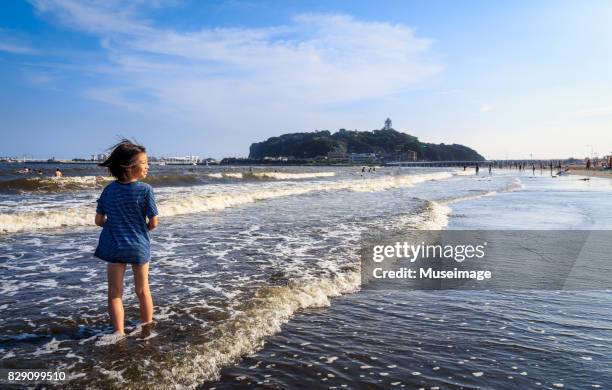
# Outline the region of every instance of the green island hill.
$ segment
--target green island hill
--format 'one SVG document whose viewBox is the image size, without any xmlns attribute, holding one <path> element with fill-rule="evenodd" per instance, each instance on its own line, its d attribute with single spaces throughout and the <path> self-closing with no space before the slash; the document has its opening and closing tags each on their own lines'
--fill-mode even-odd
<svg viewBox="0 0 612 390">
<path fill-rule="evenodd" d="M 371 154 L 383 161 L 405 161 L 409 160 L 432 161 L 485 161 L 484 157 L 474 150 L 466 146 L 458 144 L 437 144 L 420 142 L 418 138 L 386 126 L 384 129 L 369 131 L 351 131 L 343 129 L 331 134 L 329 130 L 285 134 L 275 137 L 271 137 L 264 141 L 251 144 L 249 151 L 249 159 L 258 160 L 268 158 L 320 159 L 324 157 L 330 160 L 341 161 L 355 154 Z"/>
</svg>

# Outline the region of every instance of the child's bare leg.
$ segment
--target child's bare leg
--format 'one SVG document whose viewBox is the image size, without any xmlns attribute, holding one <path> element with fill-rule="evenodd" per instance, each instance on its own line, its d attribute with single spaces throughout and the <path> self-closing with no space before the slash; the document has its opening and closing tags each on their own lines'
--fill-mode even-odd
<svg viewBox="0 0 612 390">
<path fill-rule="evenodd" d="M 121 333 L 124 333 L 124 310 L 122 302 L 122 298 L 124 275 L 126 267 L 126 264 L 109 263 L 107 268 L 108 288 L 108 307 L 112 325 L 115 330 Z"/>
<path fill-rule="evenodd" d="M 146 263 L 142 265 L 132 265 L 135 283 L 135 291 L 140 303 L 140 317 L 142 323 L 147 323 L 152 321 L 153 313 L 153 305 L 152 298 L 149 287 L 148 279 L 149 263 Z"/>
</svg>

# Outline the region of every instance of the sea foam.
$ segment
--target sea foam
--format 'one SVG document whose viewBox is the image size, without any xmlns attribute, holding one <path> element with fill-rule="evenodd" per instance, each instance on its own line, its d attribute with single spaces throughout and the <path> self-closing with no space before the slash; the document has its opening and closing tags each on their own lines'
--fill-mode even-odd
<svg viewBox="0 0 612 390">
<path fill-rule="evenodd" d="M 442 180 L 452 176 L 451 172 L 437 172 L 428 174 L 387 176 L 372 178 L 365 178 L 337 181 L 321 181 L 297 183 L 291 185 L 256 188 L 256 186 L 246 189 L 241 186 L 235 186 L 225 187 L 215 192 L 209 186 L 197 187 L 191 192 L 177 194 L 167 191 L 162 196 L 158 196 L 158 207 L 161 217 L 165 217 L 202 212 L 215 211 L 259 201 L 283 197 L 301 195 L 317 192 L 352 191 L 361 192 L 377 192 L 395 188 L 408 187 L 429 180 Z M 0 233 L 10 233 L 65 227 L 84 226 L 92 226 L 95 213 L 94 203 L 75 207 L 63 208 L 57 208 L 41 211 L 30 211 L 0 214 Z"/>
</svg>

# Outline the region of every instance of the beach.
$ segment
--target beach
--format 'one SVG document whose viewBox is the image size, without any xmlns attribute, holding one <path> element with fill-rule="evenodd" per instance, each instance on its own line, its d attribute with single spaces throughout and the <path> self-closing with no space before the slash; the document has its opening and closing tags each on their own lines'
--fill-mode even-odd
<svg viewBox="0 0 612 390">
<path fill-rule="evenodd" d="M 553 178 L 547 174 L 501 170 L 476 175 L 451 168 L 380 168 L 366 174 L 356 167 L 252 167 L 154 166 L 147 180 L 154 188 L 160 213 L 160 227 L 152 233 L 151 288 L 155 304 L 155 327 L 142 332 L 137 326 L 138 307 L 128 271 L 125 298 L 128 339 L 116 344 L 100 344 L 101 336 L 111 331 L 106 310 L 105 262 L 92 257 L 100 232 L 93 224 L 95 201 L 109 180 L 98 167 L 73 165 L 62 180 L 16 176 L 10 167 L 0 164 L 0 268 L 0 306 L 4 315 L 0 319 L 0 368 L 52 368 L 70 373 L 65 388 L 233 388 L 239 386 L 266 388 L 513 388 L 603 388 L 612 381 L 608 368 L 611 351 L 610 292 L 591 289 L 546 291 L 371 290 L 360 282 L 360 253 L 365 235 L 393 230 L 609 230 L 612 226 L 612 182 L 596 177 L 586 182 L 573 175 Z"/>
<path fill-rule="evenodd" d="M 611 55 L 612 3 L 600 1 L 437 2 L 409 1 L 177 1 L 25 0 L 0 3 L 0 127 L 0 389 L 172 390 L 293 389 L 519 390 L 612 389 L 612 88 Z"/>
<path fill-rule="evenodd" d="M 587 170 L 585 167 L 581 167 L 577 168 L 572 166 L 569 173 L 577 175 L 587 176 L 591 177 L 592 176 L 604 178 L 612 178 L 612 169 L 591 169 Z"/>
</svg>

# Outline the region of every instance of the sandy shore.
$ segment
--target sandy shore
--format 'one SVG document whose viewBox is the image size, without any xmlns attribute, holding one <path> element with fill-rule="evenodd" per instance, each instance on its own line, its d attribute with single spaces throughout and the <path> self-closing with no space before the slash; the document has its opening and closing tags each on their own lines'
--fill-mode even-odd
<svg viewBox="0 0 612 390">
<path fill-rule="evenodd" d="M 570 167 L 570 173 L 573 175 L 594 176 L 612 178 L 612 170 L 610 169 L 604 170 L 598 169 L 599 170 L 590 169 L 592 170 L 587 170 L 583 167 Z"/>
</svg>

